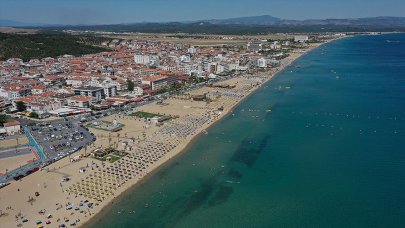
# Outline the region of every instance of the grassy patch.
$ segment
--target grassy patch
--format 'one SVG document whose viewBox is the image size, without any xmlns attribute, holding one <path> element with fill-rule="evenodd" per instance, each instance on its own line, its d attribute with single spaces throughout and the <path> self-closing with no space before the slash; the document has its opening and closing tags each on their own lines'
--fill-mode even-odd
<svg viewBox="0 0 405 228">
<path fill-rule="evenodd" d="M 112 149 L 109 149 L 111 152 L 103 157 L 97 158 L 98 160 L 103 161 L 107 161 L 111 163 L 113 163 L 118 160 L 127 155 L 129 154 L 125 152 Z"/>
<path fill-rule="evenodd" d="M 145 112 L 141 111 L 136 111 L 138 112 L 135 112 L 129 115 L 131 116 L 135 116 L 141 118 L 145 118 L 145 119 L 149 118 L 158 117 L 164 116 L 163 115 L 152 113 Z"/>
</svg>

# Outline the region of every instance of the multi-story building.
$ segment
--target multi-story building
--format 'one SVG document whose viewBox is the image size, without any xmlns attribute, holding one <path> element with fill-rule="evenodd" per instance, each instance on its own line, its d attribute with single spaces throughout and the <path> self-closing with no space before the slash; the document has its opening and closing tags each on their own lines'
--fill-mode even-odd
<svg viewBox="0 0 405 228">
<path fill-rule="evenodd" d="M 85 84 L 90 82 L 91 78 L 87 77 L 71 77 L 67 79 L 66 82 L 67 85 L 76 86 L 81 86 L 85 85 Z"/>
<path fill-rule="evenodd" d="M 61 103 L 62 106 L 66 106 L 68 105 L 68 101 L 67 100 L 72 97 L 77 95 L 67 93 L 58 93 L 60 94 L 55 94 L 51 96 L 53 100 L 54 100 Z"/>
<path fill-rule="evenodd" d="M 154 55 L 150 55 L 136 54 L 134 57 L 134 62 L 138 64 L 148 65 L 155 66 L 159 66 L 160 63 L 159 58 L 158 56 Z"/>
<path fill-rule="evenodd" d="M 167 76 L 153 76 L 146 78 L 142 79 L 142 84 L 146 84 L 150 86 L 152 90 L 157 90 L 161 88 L 166 86 L 170 86 L 176 83 L 177 81 L 177 77 L 171 76 L 165 77 Z"/>
<path fill-rule="evenodd" d="M 309 39 L 309 37 L 304 35 L 298 35 L 294 37 L 294 42 L 296 42 L 303 43 L 308 41 Z"/>
<path fill-rule="evenodd" d="M 102 80 L 93 80 L 90 82 L 90 86 L 95 87 L 100 87 L 104 89 L 105 98 L 106 97 L 112 97 L 117 95 L 117 88 L 119 84 L 115 81 L 114 81 L 109 78 L 108 79 Z"/>
<path fill-rule="evenodd" d="M 248 50 L 253 51 L 257 51 L 255 52 L 262 50 L 262 43 L 259 41 L 250 41 L 252 42 L 248 42 L 247 47 Z"/>
<path fill-rule="evenodd" d="M 150 60 L 150 56 L 148 55 L 136 54 L 134 57 L 134 62 L 138 64 L 142 64 L 145 65 L 149 64 Z"/>
<path fill-rule="evenodd" d="M 27 96 L 32 94 L 32 92 L 30 88 L 20 88 L 22 87 L 16 88 L 17 87 L 13 88 L 0 88 L 0 96 L 5 97 L 11 100 L 16 99 L 18 98 Z"/>
<path fill-rule="evenodd" d="M 32 94 L 41 94 L 46 92 L 49 91 L 50 87 L 42 85 L 43 86 L 36 86 L 32 87 Z"/>
<path fill-rule="evenodd" d="M 65 81 L 64 77 L 59 75 L 51 75 L 38 79 L 41 81 L 46 85 L 60 85 L 64 83 Z"/>
<path fill-rule="evenodd" d="M 3 124 L 4 127 L 0 129 L 0 132 L 3 132 L 7 134 L 8 135 L 13 135 L 20 134 L 21 132 L 20 126 L 20 122 L 15 120 L 13 121 L 7 122 Z"/>
<path fill-rule="evenodd" d="M 79 87 L 74 89 L 74 94 L 77 95 L 85 96 L 90 97 L 94 97 L 96 101 L 100 101 L 104 99 L 105 99 L 106 95 L 105 93 L 105 89 L 101 87 L 97 87 L 87 86 L 85 87 Z"/>
<path fill-rule="evenodd" d="M 95 98 L 87 96 L 83 96 L 79 95 L 78 96 L 74 96 L 67 99 L 68 106 L 74 107 L 85 108 L 90 108 L 95 100 Z"/>
<path fill-rule="evenodd" d="M 35 112 L 40 115 L 48 113 L 51 111 L 56 110 L 62 107 L 62 103 L 52 98 L 53 93 L 45 93 L 41 94 L 33 95 L 16 99 L 14 99 L 12 103 L 15 110 L 16 108 L 17 110 L 17 102 L 21 101 L 22 102 L 23 102 L 25 106 L 27 111 L 31 112 Z"/>
<path fill-rule="evenodd" d="M 197 52 L 196 48 L 194 46 L 190 46 L 192 47 L 188 48 L 188 53 L 192 54 L 196 54 Z"/>
<path fill-rule="evenodd" d="M 257 60 L 257 66 L 261 68 L 266 68 L 267 66 L 267 62 L 265 58 L 261 58 Z"/>
<path fill-rule="evenodd" d="M 137 85 L 132 92 L 133 95 L 138 96 L 142 96 L 143 94 L 143 89 L 141 87 L 137 87 Z"/>
<path fill-rule="evenodd" d="M 44 100 L 42 101 L 32 102 L 28 104 L 27 105 L 27 111 L 34 112 L 35 112 L 40 115 L 48 113 L 54 110 L 60 109 L 62 107 L 61 102 L 57 102 L 52 100 Z"/>
</svg>

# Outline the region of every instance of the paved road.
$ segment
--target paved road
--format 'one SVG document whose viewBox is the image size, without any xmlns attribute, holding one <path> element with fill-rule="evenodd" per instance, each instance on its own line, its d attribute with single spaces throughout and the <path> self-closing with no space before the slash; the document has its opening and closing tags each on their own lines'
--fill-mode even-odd
<svg viewBox="0 0 405 228">
<path fill-rule="evenodd" d="M 21 147 L 23 148 L 13 149 L 9 149 L 0 151 L 0 159 L 5 158 L 13 157 L 21 155 L 30 154 L 32 154 L 31 148 L 27 147 Z"/>
<path fill-rule="evenodd" d="M 18 138 L 25 138 L 25 135 L 23 134 L 21 135 L 14 135 L 3 137 L 2 136 L 1 140 L 10 140 Z"/>
</svg>

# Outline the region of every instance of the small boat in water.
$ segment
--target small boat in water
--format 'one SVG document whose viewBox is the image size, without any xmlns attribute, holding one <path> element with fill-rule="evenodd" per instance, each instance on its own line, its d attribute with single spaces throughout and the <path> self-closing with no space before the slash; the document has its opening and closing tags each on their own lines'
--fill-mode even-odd
<svg viewBox="0 0 405 228">
<path fill-rule="evenodd" d="M 238 181 L 234 181 L 228 180 L 225 182 L 232 184 L 240 184 L 240 182 Z"/>
<path fill-rule="evenodd" d="M 386 40 L 387 43 L 398 43 L 401 41 L 396 40 L 392 41 L 394 40 Z"/>
</svg>

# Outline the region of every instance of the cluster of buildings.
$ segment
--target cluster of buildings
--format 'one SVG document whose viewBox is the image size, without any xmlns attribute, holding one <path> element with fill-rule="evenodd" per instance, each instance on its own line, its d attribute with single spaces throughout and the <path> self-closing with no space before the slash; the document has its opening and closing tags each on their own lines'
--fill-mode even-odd
<svg viewBox="0 0 405 228">
<path fill-rule="evenodd" d="M 16 120 L 11 120 L 13 121 L 9 121 L 3 124 L 3 126 L 0 126 L 0 138 L 5 135 L 17 135 L 21 133 L 21 129 L 20 122 Z"/>
<path fill-rule="evenodd" d="M 61 116 L 74 114 L 123 105 L 132 102 L 137 102 L 145 96 L 153 95 L 163 88 L 167 88 L 176 84 L 185 85 L 191 77 L 196 78 L 214 78 L 220 75 L 228 75 L 236 71 L 246 71 L 258 67 L 262 68 L 276 65 L 278 61 L 271 57 L 265 56 L 258 52 L 263 49 L 263 43 L 256 41 L 249 41 L 245 48 L 209 47 L 195 47 L 188 45 L 159 41 L 135 40 L 123 40 L 115 39 L 102 43 L 107 47 L 112 48 L 114 51 L 86 55 L 78 57 L 66 55 L 55 58 L 32 59 L 26 62 L 21 59 L 15 58 L 0 62 L 0 109 L 18 110 L 18 103 L 23 101 L 27 113 L 36 112 L 40 118 L 55 115 Z"/>
</svg>

